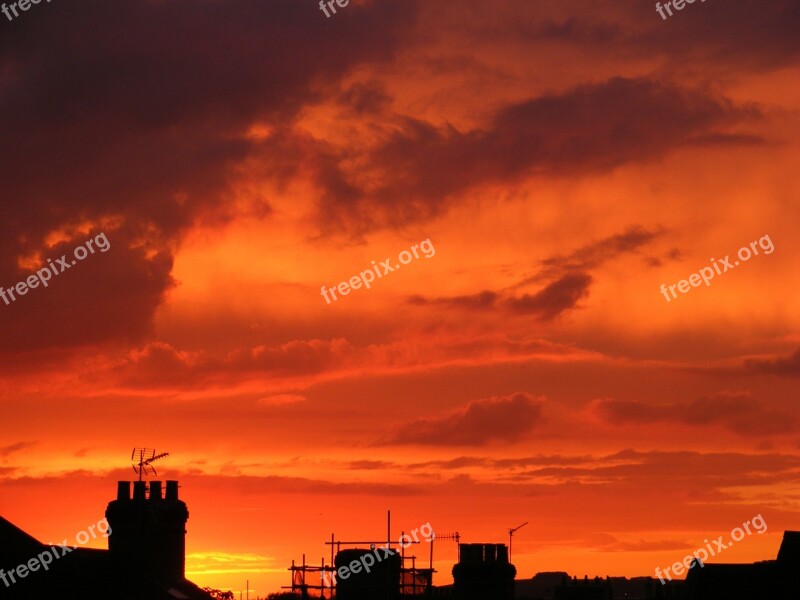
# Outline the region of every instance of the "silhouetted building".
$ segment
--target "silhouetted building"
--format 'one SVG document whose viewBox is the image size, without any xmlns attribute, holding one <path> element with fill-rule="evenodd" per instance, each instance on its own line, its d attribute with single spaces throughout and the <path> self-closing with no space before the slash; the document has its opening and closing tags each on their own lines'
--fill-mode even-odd
<svg viewBox="0 0 800 600">
<path fill-rule="evenodd" d="M 337 552 L 334 563 L 337 573 L 342 569 L 346 569 L 347 577 L 337 576 L 336 592 L 338 600 L 397 600 L 400 596 L 401 568 L 401 557 L 397 552 L 391 551 L 391 555 L 387 556 L 383 549 L 377 548 L 373 550 L 359 549 L 345 549 Z M 364 563 L 368 563 L 369 573 L 364 570 Z M 373 557 L 369 560 L 365 560 L 369 555 Z"/>
<path fill-rule="evenodd" d="M 0 566 L 5 572 L 5 582 L 0 578 L 0 598 L 18 600 L 152 600 L 211 600 L 211 596 L 184 578 L 185 550 L 185 526 L 188 515 L 185 503 L 178 500 L 178 482 L 167 482 L 167 495 L 161 498 L 161 482 L 151 482 L 149 498 L 145 482 L 135 482 L 132 498 L 129 482 L 119 482 L 117 500 L 109 503 L 106 514 L 110 527 L 109 550 L 78 548 L 66 551 L 43 544 L 0 517 Z M 59 553 L 47 569 L 28 570 L 24 577 L 18 574 L 17 567 L 26 565 L 46 551 Z M 8 572 L 16 573 L 13 582 Z"/>
<path fill-rule="evenodd" d="M 566 572 L 542 572 L 536 574 L 533 578 L 517 580 L 515 584 L 515 598 L 527 600 L 554 600 L 555 588 L 565 584 L 570 578 Z"/>
<path fill-rule="evenodd" d="M 613 595 L 612 588 L 609 581 L 598 577 L 591 579 L 585 577 L 581 580 L 574 578 L 569 580 L 554 589 L 554 600 L 612 600 Z"/>
<path fill-rule="evenodd" d="M 695 566 L 690 570 L 686 580 L 686 600 L 792 600 L 800 598 L 800 531 L 786 531 L 776 560 L 762 561 L 750 564 L 705 564 L 701 566 Z"/>
<path fill-rule="evenodd" d="M 565 572 L 542 572 L 529 579 L 517 580 L 515 587 L 515 597 L 519 600 L 557 600 L 569 598 L 610 598 L 614 600 L 683 600 L 683 581 L 675 581 L 662 585 L 658 579 L 650 577 L 607 577 L 603 579 L 596 578 L 590 581 L 586 577 L 582 580 L 570 576 Z"/>
<path fill-rule="evenodd" d="M 635 577 L 630 579 L 623 577 L 609 577 L 608 580 L 612 588 L 614 600 L 683 600 L 684 580 L 666 581 L 663 585 L 659 579 L 651 577 Z"/>
<path fill-rule="evenodd" d="M 459 544 L 459 561 L 453 568 L 452 572 L 454 580 L 454 596 L 460 600 L 514 600 L 514 581 L 517 569 L 509 562 L 507 545 L 503 544 Z"/>
<path fill-rule="evenodd" d="M 645 577 L 627 578 L 621 577 L 585 579 L 570 578 L 566 572 L 540 573 L 528 580 L 521 580 L 516 583 L 516 597 L 520 600 L 579 600 L 586 599 L 611 600 L 800 600 L 800 532 L 786 531 L 776 560 L 762 561 L 750 564 L 698 564 L 690 569 L 686 580 L 667 581 L 664 586 L 657 578 Z"/>
</svg>

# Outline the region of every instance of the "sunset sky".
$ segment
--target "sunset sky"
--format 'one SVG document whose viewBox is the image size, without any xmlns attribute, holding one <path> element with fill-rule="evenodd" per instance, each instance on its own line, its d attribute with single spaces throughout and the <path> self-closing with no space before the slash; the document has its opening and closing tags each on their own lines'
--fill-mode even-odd
<svg viewBox="0 0 800 600">
<path fill-rule="evenodd" d="M 0 308 L 0 515 L 45 542 L 70 538 L 102 517 L 119 479 L 134 479 L 129 452 L 140 445 L 171 454 L 157 465 L 160 479 L 178 479 L 188 508 L 187 577 L 201 585 L 265 595 L 289 583 L 290 560 L 329 558 L 325 540 L 383 538 L 391 508 L 394 537 L 429 521 L 439 534 L 459 532 L 464 542 L 508 542 L 507 528 L 530 522 L 514 536 L 512 559 L 521 578 L 552 569 L 576 575 L 648 575 L 761 513 L 770 529 L 747 537 L 712 561 L 743 562 L 775 558 L 783 529 L 800 529 L 800 168 L 800 5 L 792 0 L 695 2 L 666 20 L 645 0 L 496 0 L 355 0 L 328 18 L 314 0 L 54 0 L 0 21 L 0 285 L 7 290 L 102 232 L 110 245 Z M 433 250 L 329 304 L 322 292 L 424 242 Z M 674 284 L 753 243 L 759 254 L 668 302 L 659 287 Z M 435 544 L 435 583 L 449 583 L 457 545 L 444 539 Z"/>
</svg>

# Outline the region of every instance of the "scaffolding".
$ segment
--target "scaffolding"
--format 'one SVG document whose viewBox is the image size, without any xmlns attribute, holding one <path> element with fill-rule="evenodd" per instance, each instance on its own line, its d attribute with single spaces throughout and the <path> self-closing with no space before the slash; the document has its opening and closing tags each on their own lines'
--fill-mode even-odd
<svg viewBox="0 0 800 600">
<path fill-rule="evenodd" d="M 399 596 L 410 597 L 426 594 L 431 595 L 433 583 L 433 553 L 435 534 L 430 539 L 429 568 L 417 567 L 418 558 L 414 553 L 406 555 L 406 546 L 422 543 L 413 540 L 404 544 L 393 543 L 391 539 L 391 516 L 389 511 L 387 518 L 387 540 L 353 541 L 336 540 L 334 533 L 325 544 L 330 546 L 330 562 L 326 565 L 324 556 L 318 565 L 307 564 L 305 553 L 301 564 L 297 565 L 293 559 L 291 567 L 292 585 L 283 587 L 304 598 L 310 597 L 309 591 L 319 592 L 321 598 L 335 598 L 337 589 L 335 563 L 335 557 L 344 549 L 357 549 L 364 547 L 374 550 L 379 547 L 390 549 L 394 546 L 400 546 L 399 554 L 400 558 Z M 401 541 L 405 536 L 405 532 L 401 532 Z M 315 583 L 318 577 L 320 583 Z"/>
<path fill-rule="evenodd" d="M 292 582 L 291 586 L 282 586 L 282 589 L 290 589 L 293 594 L 298 594 L 303 598 L 309 598 L 309 590 L 319 590 L 320 599 L 326 597 L 325 590 L 329 591 L 327 597 L 331 598 L 335 597 L 334 569 L 332 565 L 325 565 L 325 557 L 322 557 L 320 565 L 311 565 L 306 563 L 306 555 L 303 554 L 301 565 L 296 565 L 294 559 L 290 568 Z M 313 583 L 316 578 L 316 574 L 319 574 L 319 584 Z M 308 577 L 310 573 L 312 583 L 309 583 Z"/>
</svg>

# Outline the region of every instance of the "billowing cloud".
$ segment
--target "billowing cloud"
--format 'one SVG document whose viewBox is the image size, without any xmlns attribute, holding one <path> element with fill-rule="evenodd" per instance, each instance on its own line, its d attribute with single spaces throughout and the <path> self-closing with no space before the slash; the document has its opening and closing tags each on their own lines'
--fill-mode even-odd
<svg viewBox="0 0 800 600">
<path fill-rule="evenodd" d="M 337 89 L 339 80 L 358 65 L 388 60 L 414 18 L 416 1 L 352 6 L 334 28 L 319 17 L 317 7 L 288 0 L 211 2 L 133 0 L 117 5 L 91 0 L 74 6 L 55 3 L 24 15 L 24 22 L 5 23 L 0 44 L 0 111 L 8 116 L 0 142 L 4 202 L 0 208 L 0 284 L 7 288 L 31 274 L 20 262 L 23 257 L 54 258 L 71 249 L 79 235 L 53 246 L 54 234 L 69 228 L 85 234 L 106 231 L 114 250 L 75 269 L 45 290 L 38 290 L 11 307 L 0 306 L 0 327 L 5 333 L 0 350 L 54 348 L 146 338 L 154 313 L 173 284 L 170 273 L 179 237 L 199 221 L 224 224 L 244 210 L 259 215 L 269 214 L 272 206 L 258 194 L 238 199 L 232 190 L 236 166 L 252 156 L 268 162 L 268 174 L 279 176 L 296 136 L 280 133 L 306 105 L 318 102 L 323 88 Z M 275 126 L 275 137 L 266 142 L 245 135 L 256 122 Z M 369 90 L 363 90 L 356 106 L 365 107 Z"/>
<path fill-rule="evenodd" d="M 377 217 L 387 223 L 399 223 L 427 218 L 441 213 L 453 195 L 487 183 L 513 183 L 528 175 L 561 175 L 606 172 L 625 164 L 649 161 L 665 156 L 675 149 L 701 143 L 752 143 L 728 131 L 759 116 L 759 112 L 754 106 L 741 106 L 728 99 L 701 89 L 692 89 L 652 79 L 615 77 L 601 83 L 581 85 L 562 93 L 545 95 L 505 106 L 482 128 L 462 132 L 451 125 L 439 126 L 411 117 L 403 118 L 385 142 L 370 153 L 369 164 L 382 175 L 380 187 L 364 190 L 356 197 L 349 186 L 345 196 L 327 195 L 321 210 L 326 218 L 349 223 L 360 215 L 368 215 L 371 222 Z"/>
<path fill-rule="evenodd" d="M 432 305 L 452 309 L 479 311 L 496 311 L 533 316 L 543 321 L 551 321 L 566 312 L 579 307 L 579 302 L 588 297 L 593 278 L 589 271 L 595 270 L 611 260 L 630 254 L 641 253 L 643 247 L 662 235 L 662 229 L 650 230 L 641 226 L 631 226 L 624 231 L 584 245 L 566 255 L 555 255 L 542 260 L 537 266 L 534 274 L 524 278 L 518 283 L 505 290 L 499 291 L 486 290 L 472 294 L 451 297 L 431 298 L 415 295 L 408 299 L 412 305 Z M 522 291 L 536 285 L 536 291 Z"/>
<path fill-rule="evenodd" d="M 601 53 L 605 58 L 622 53 L 633 56 L 658 56 L 670 71 L 683 71 L 688 63 L 721 73 L 733 71 L 766 71 L 780 68 L 797 60 L 800 50 L 795 34 L 800 26 L 800 15 L 793 0 L 777 0 L 768 4 L 753 0 L 740 0 L 732 11 L 727 4 L 706 2 L 689 7 L 664 21 L 655 10 L 655 3 L 643 3 L 636 0 L 623 0 L 612 5 L 600 5 L 586 1 L 577 2 L 574 10 L 567 13 L 554 9 L 543 14 L 540 7 L 526 19 L 497 28 L 495 33 L 513 39 L 536 39 L 540 41 L 561 43 L 566 48 L 582 48 L 596 56 Z"/>
<path fill-rule="evenodd" d="M 132 351 L 114 370 L 115 375 L 129 385 L 145 385 L 156 381 L 163 385 L 205 386 L 210 380 L 223 374 L 255 375 L 294 376 L 318 373 L 330 368 L 343 366 L 355 350 L 345 339 L 331 340 L 296 340 L 278 345 L 237 349 L 223 356 L 218 356 L 205 352 L 194 352 L 182 351 L 162 342 L 154 342 L 139 350 Z M 279 403 L 296 402 L 303 398 L 290 395 L 278 395 L 262 399 L 264 404 L 277 399 Z"/>
<path fill-rule="evenodd" d="M 507 302 L 508 306 L 515 312 L 523 314 L 532 314 L 546 320 L 553 319 L 565 311 L 576 307 L 578 301 L 588 295 L 588 289 L 592 281 L 592 277 L 586 273 L 577 272 L 565 275 L 554 281 L 533 295 L 525 294 L 517 298 L 510 298 Z"/>
<path fill-rule="evenodd" d="M 518 297 L 509 295 L 504 297 L 497 293 L 489 291 L 480 292 L 472 295 L 429 299 L 422 296 L 412 296 L 408 301 L 415 305 L 435 305 L 444 308 L 451 308 L 486 311 L 503 310 L 514 313 L 534 316 L 543 320 L 551 320 L 568 310 L 575 308 L 579 300 L 587 296 L 592 277 L 585 273 L 573 273 L 562 276 L 533 294 L 523 294 Z"/>
<path fill-rule="evenodd" d="M 648 229 L 639 225 L 629 227 L 624 231 L 587 244 L 578 248 L 567 255 L 557 255 L 549 257 L 541 261 L 541 268 L 536 274 L 520 283 L 521 285 L 569 273 L 593 270 L 614 259 L 627 254 L 641 253 L 643 248 L 664 234 L 663 229 Z"/>
<path fill-rule="evenodd" d="M 543 402 L 524 392 L 519 392 L 509 396 L 498 397 L 470 402 L 464 408 L 444 416 L 417 419 L 397 427 L 384 442 L 388 444 L 455 445 L 469 445 L 480 446 L 491 442 L 514 443 L 530 432 L 541 423 L 543 418 L 542 409 Z"/>
</svg>

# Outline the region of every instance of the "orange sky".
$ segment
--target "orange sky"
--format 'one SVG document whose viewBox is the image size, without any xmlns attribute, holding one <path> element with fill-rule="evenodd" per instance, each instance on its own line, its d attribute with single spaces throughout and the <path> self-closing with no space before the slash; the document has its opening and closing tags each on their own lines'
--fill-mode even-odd
<svg viewBox="0 0 800 600">
<path fill-rule="evenodd" d="M 287 583 L 291 559 L 328 557 L 325 540 L 382 537 L 390 508 L 396 535 L 429 521 L 439 533 L 461 532 L 462 541 L 507 542 L 507 528 L 529 522 L 514 538 L 513 559 L 522 578 L 550 569 L 577 575 L 647 575 L 761 513 L 769 532 L 747 537 L 718 559 L 738 563 L 775 557 L 783 529 L 800 529 L 798 240 L 800 107 L 799 14 L 790 0 L 694 3 L 664 22 L 648 1 L 354 1 L 327 19 L 313 0 L 133 1 L 124 4 L 89 1 L 43 5 L 0 27 L 0 103 L 2 119 L 0 283 L 6 290 L 102 231 L 111 245 L 0 308 L 0 514 L 42 540 L 70 538 L 100 518 L 120 479 L 133 478 L 127 458 L 134 445 L 172 453 L 158 468 L 163 479 L 179 479 L 189 508 L 187 572 L 200 585 L 266 594 Z M 434 251 L 328 305 L 319 288 L 332 287 L 426 239 Z M 766 236 L 774 247 L 668 302 L 659 290 Z M 437 583 L 449 582 L 456 544 L 436 544 Z"/>
</svg>

